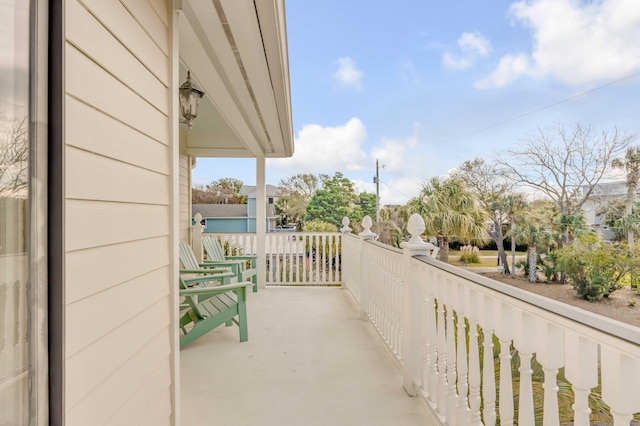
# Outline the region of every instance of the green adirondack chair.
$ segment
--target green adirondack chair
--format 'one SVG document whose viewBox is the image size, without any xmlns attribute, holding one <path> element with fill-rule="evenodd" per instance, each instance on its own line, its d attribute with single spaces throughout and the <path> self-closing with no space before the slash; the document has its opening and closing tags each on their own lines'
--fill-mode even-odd
<svg viewBox="0 0 640 426">
<path fill-rule="evenodd" d="M 218 285 L 232 273 L 226 272 L 208 272 L 201 269 L 197 274 L 191 270 L 188 279 L 180 275 L 180 284 L 179 295 L 184 299 L 181 304 L 180 319 L 180 349 L 223 324 L 230 326 L 235 323 L 239 328 L 239 337 L 241 342 L 248 341 L 248 331 L 246 309 L 246 292 L 251 283 L 246 282 Z M 189 288 L 189 284 L 197 286 Z M 194 274 L 200 275 L 195 278 Z"/>
<path fill-rule="evenodd" d="M 253 291 L 257 292 L 258 288 L 257 283 L 257 273 L 256 262 L 257 256 L 246 255 L 242 256 L 225 256 L 223 248 L 218 239 L 212 236 L 205 235 L 202 239 L 202 243 L 207 257 L 207 262 L 221 266 L 238 265 L 239 282 L 240 281 L 250 280 L 253 284 Z"/>
<path fill-rule="evenodd" d="M 226 283 L 243 281 L 241 271 L 241 265 L 233 262 L 210 262 L 208 261 L 199 263 L 191 247 L 186 243 L 180 240 L 179 245 L 179 259 L 182 266 L 181 273 L 187 273 L 187 271 L 191 271 L 191 273 L 197 273 L 202 270 L 208 270 L 229 271 L 233 273 L 226 281 Z"/>
</svg>

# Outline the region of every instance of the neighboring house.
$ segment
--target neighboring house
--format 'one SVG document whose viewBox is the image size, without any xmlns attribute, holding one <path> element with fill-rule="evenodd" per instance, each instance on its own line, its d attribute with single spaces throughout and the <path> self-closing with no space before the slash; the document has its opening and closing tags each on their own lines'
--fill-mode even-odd
<svg viewBox="0 0 640 426">
<path fill-rule="evenodd" d="M 583 206 L 583 214 L 587 225 L 599 232 L 603 239 L 607 240 L 611 240 L 615 237 L 615 233 L 605 224 L 606 219 L 604 215 L 598 215 L 598 211 L 610 204 L 612 202 L 618 200 L 625 202 L 627 195 L 627 187 L 625 181 L 609 182 L 601 183 L 595 187 Z"/>
<path fill-rule="evenodd" d="M 199 213 L 202 217 L 202 225 L 205 225 L 204 233 L 254 233 L 256 226 L 256 205 L 254 196 L 253 200 L 249 198 L 249 204 L 192 204 L 192 211 L 193 215 Z M 275 213 L 275 206 L 272 204 L 268 204 L 266 214 L 266 232 L 270 232 L 276 228 L 277 220 L 278 216 Z"/>
<path fill-rule="evenodd" d="M 195 157 L 256 158 L 257 253 L 265 253 L 266 198 L 265 194 L 266 158 L 290 157 L 294 152 L 284 2 L 280 0 L 119 0 L 84 0 L 0 1 L 0 22 L 5 38 L 0 49 L 0 143 L 16 122 L 27 120 L 28 167 L 21 175 L 28 184 L 24 203 L 15 202 L 16 195 L 0 198 L 0 424 L 60 425 L 125 424 L 170 425 L 180 423 L 180 352 L 178 348 L 178 241 L 190 241 L 191 205 L 191 172 Z M 179 90 L 190 72 L 192 84 L 204 92 L 192 129 L 181 123 Z M 258 259 L 259 285 L 264 285 L 265 255 Z"/>
</svg>

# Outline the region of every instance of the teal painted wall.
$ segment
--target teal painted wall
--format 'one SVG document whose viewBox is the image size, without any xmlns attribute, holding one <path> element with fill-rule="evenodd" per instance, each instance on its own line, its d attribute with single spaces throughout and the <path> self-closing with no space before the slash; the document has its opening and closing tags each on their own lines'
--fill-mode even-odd
<svg viewBox="0 0 640 426">
<path fill-rule="evenodd" d="M 254 221 L 253 231 L 248 231 L 247 226 L 247 220 L 240 218 L 226 218 L 214 219 L 208 218 L 210 219 L 206 219 L 206 223 L 204 232 L 209 233 L 238 233 L 255 232 L 255 223 Z"/>
</svg>

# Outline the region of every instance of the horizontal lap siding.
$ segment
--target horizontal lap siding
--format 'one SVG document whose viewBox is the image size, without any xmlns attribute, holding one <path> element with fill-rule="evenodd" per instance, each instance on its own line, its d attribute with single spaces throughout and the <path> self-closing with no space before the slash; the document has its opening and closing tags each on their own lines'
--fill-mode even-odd
<svg viewBox="0 0 640 426">
<path fill-rule="evenodd" d="M 191 185 L 190 161 L 188 155 L 180 155 L 179 164 L 179 239 L 183 241 L 190 242 L 191 208 L 191 193 L 190 189 Z"/>
<path fill-rule="evenodd" d="M 171 199 L 171 97 L 169 86 L 171 65 L 170 54 L 169 9 L 163 0 L 67 0 L 66 5 L 66 114 L 65 215 L 66 237 L 66 405 L 68 425 L 144 423 L 152 416 L 156 424 L 169 424 L 171 420 L 171 334 Z"/>
</svg>

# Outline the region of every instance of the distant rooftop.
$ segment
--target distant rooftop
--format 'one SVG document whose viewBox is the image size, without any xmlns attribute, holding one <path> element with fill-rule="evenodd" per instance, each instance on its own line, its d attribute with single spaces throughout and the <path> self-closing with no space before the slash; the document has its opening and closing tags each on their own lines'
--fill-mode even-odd
<svg viewBox="0 0 640 426">
<path fill-rule="evenodd" d="M 246 196 L 249 198 L 256 198 L 256 186 L 247 185 L 243 185 L 239 192 L 239 195 Z M 284 195 L 281 188 L 277 186 L 266 184 L 266 197 L 276 197 Z"/>
<path fill-rule="evenodd" d="M 200 213 L 203 219 L 212 218 L 248 218 L 248 204 L 192 204 L 192 214 Z M 266 214 L 267 218 L 275 217 L 275 205 L 266 205 Z"/>
</svg>

